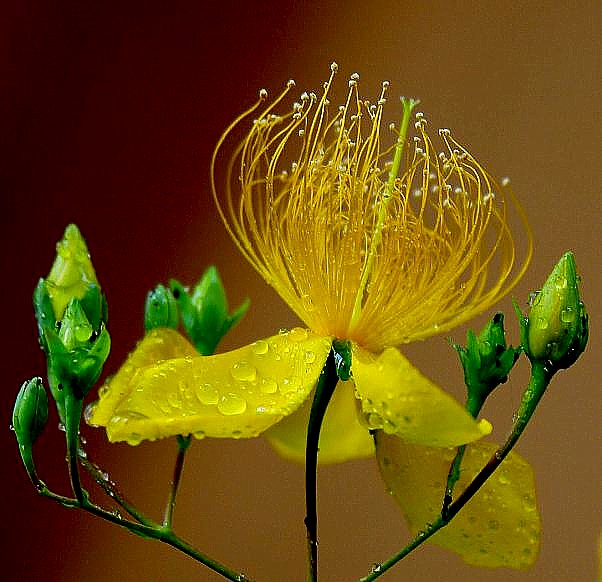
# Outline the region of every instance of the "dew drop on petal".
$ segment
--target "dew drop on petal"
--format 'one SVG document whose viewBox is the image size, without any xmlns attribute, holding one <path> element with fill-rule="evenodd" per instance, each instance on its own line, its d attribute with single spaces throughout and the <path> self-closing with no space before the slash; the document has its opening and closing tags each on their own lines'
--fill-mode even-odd
<svg viewBox="0 0 602 582">
<path fill-rule="evenodd" d="M 233 378 L 238 381 L 249 382 L 255 382 L 257 375 L 257 371 L 255 367 L 246 360 L 241 360 L 233 365 L 230 372 Z"/>
<path fill-rule="evenodd" d="M 244 398 L 237 394 L 229 393 L 222 396 L 217 403 L 217 407 L 220 412 L 225 415 L 238 415 L 244 413 L 247 407 L 247 402 Z"/>
<path fill-rule="evenodd" d="M 218 390 L 209 384 L 203 384 L 195 388 L 195 393 L 200 403 L 204 405 L 214 405 L 218 403 L 219 395 Z"/>
<path fill-rule="evenodd" d="M 278 391 L 278 384 L 273 378 L 269 377 L 264 377 L 261 381 L 260 385 L 260 389 L 262 393 L 267 394 L 272 394 Z"/>
<path fill-rule="evenodd" d="M 252 344 L 252 352 L 256 355 L 264 355 L 268 352 L 269 348 L 268 343 L 264 340 L 258 340 Z"/>
<path fill-rule="evenodd" d="M 292 329 L 289 334 L 289 339 L 293 342 L 299 342 L 303 341 L 307 339 L 308 334 L 307 330 L 303 328 L 298 327 Z"/>
</svg>

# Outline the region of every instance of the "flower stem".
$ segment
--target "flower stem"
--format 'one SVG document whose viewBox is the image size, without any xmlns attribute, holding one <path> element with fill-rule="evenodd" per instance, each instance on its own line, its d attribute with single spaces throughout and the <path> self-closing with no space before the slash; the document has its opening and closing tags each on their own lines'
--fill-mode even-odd
<svg viewBox="0 0 602 582">
<path fill-rule="evenodd" d="M 80 455 L 79 462 L 104 492 L 109 497 L 132 517 L 142 524 L 150 526 L 154 523 L 135 507 L 121 492 L 114 481 L 109 477 L 107 472 L 91 461 L 88 457 L 88 453 L 84 451 L 80 444 Z"/>
<path fill-rule="evenodd" d="M 177 494 L 182 472 L 186 452 L 190 445 L 191 439 L 191 435 L 183 436 L 178 434 L 177 439 L 178 450 L 174 470 L 174 474 L 171 484 L 169 496 L 165 511 L 163 523 L 163 527 L 167 529 L 171 529 L 175 507 Z"/>
<path fill-rule="evenodd" d="M 83 410 L 83 400 L 75 396 L 70 388 L 64 387 L 65 417 L 65 428 L 67 452 L 67 462 L 72 490 L 77 500 L 81 504 L 87 496 L 87 492 L 82 488 L 78 465 L 79 455 L 79 429 L 81 417 Z"/>
<path fill-rule="evenodd" d="M 370 246 L 362 272 L 360 282 L 355 300 L 350 323 L 350 328 L 354 327 L 358 322 L 364 300 L 365 291 L 369 281 L 377 251 L 381 241 L 383 229 L 387 214 L 387 206 L 391 199 L 393 190 L 401 167 L 402 157 L 411 115 L 414 108 L 419 102 L 418 100 L 402 98 L 403 114 L 393 159 L 387 182 L 381 197 L 377 222 L 371 240 Z"/>
<path fill-rule="evenodd" d="M 167 529 L 147 518 L 141 523 L 132 522 L 123 518 L 116 512 L 110 512 L 91 502 L 80 487 L 81 499 L 62 496 L 51 491 L 38 476 L 33 461 L 26 466 L 28 475 L 37 492 L 42 496 L 53 500 L 65 507 L 75 509 L 80 509 L 119 526 L 123 527 L 129 531 L 145 538 L 160 541 L 173 547 L 227 579 L 234 582 L 252 582 L 244 574 L 236 572 L 207 556 L 179 537 L 172 531 Z M 138 520 L 143 521 L 138 515 L 131 514 Z M 72 471 L 74 475 L 79 473 Z M 75 485 L 74 489 L 78 490 Z"/>
<path fill-rule="evenodd" d="M 454 517 L 478 491 L 500 465 L 515 445 L 527 426 L 553 375 L 540 360 L 532 363 L 531 376 L 527 387 L 523 395 L 511 432 L 503 446 L 498 448 L 487 463 L 455 501 L 448 505 L 447 510 L 443 510 L 440 516 L 423 530 L 419 532 L 409 544 L 397 553 L 381 564 L 374 566 L 370 574 L 360 579 L 360 582 L 372 582 L 396 564 L 439 530 L 447 525 Z"/>
<path fill-rule="evenodd" d="M 307 533 L 308 555 L 308 581 L 316 582 L 318 578 L 317 555 L 317 466 L 320 431 L 328 405 L 338 381 L 337 371 L 333 349 L 331 349 L 317 383 L 314 397 L 312 403 L 308 425 L 306 448 L 305 477 L 306 497 L 306 511 L 305 524 Z"/>
</svg>

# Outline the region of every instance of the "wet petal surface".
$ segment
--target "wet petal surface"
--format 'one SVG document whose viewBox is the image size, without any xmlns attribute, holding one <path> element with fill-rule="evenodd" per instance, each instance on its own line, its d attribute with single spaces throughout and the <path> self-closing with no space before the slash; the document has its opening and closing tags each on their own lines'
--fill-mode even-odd
<svg viewBox="0 0 602 582">
<path fill-rule="evenodd" d="M 383 429 L 386 433 L 395 434 L 406 441 L 422 445 L 446 447 L 459 445 L 474 441 L 491 432 L 491 425 L 486 421 L 477 422 L 448 394 L 424 376 L 395 348 L 387 348 L 378 357 L 353 344 L 353 355 L 352 372 L 358 398 L 362 400 L 362 410 L 371 429 Z"/>
<path fill-rule="evenodd" d="M 534 477 L 530 465 L 517 453 L 512 452 L 484 485 L 448 525 L 434 535 L 429 541 L 458 553 L 468 564 L 487 567 L 503 566 L 525 570 L 535 562 L 539 551 L 541 522 L 536 505 Z M 377 457 L 381 474 L 391 493 L 401 507 L 414 534 L 423 529 L 427 523 L 435 521 L 440 512 L 449 468 L 455 455 L 455 449 L 426 447 L 405 443 L 396 437 L 378 431 L 376 439 Z M 456 498 L 494 453 L 498 446 L 480 441 L 467 446 L 461 469 L 461 476 L 455 488 Z"/>
<path fill-rule="evenodd" d="M 327 409 L 320 435 L 318 460 L 319 464 L 333 464 L 355 459 L 371 457 L 375 454 L 373 440 L 368 431 L 359 421 L 357 409 L 358 402 L 354 395 L 354 388 L 351 382 L 339 382 Z M 265 435 L 277 452 L 287 459 L 301 463 L 305 462 L 307 430 L 312 399 L 311 395 L 302 406 L 292 415 L 284 419 L 266 432 Z"/>
<path fill-rule="evenodd" d="M 90 423 L 106 426 L 109 440 L 136 444 L 145 439 L 151 440 L 181 434 L 192 434 L 198 438 L 206 436 L 238 438 L 256 436 L 298 408 L 313 389 L 329 351 L 331 340 L 311 333 L 303 329 L 296 328 L 233 351 L 208 357 L 183 354 L 179 357 L 160 360 L 124 375 L 124 380 L 116 385 L 110 382 L 91 416 Z M 144 356 L 136 353 L 144 348 L 144 340 L 123 367 Z M 308 358 L 307 353 L 312 353 L 314 357 Z"/>
</svg>

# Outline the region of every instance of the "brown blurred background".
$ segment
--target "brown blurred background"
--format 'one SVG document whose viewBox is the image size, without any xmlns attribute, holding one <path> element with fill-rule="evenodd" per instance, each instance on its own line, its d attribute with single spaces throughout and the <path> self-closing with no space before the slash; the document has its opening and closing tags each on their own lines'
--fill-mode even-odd
<svg viewBox="0 0 602 582">
<path fill-rule="evenodd" d="M 265 87 L 275 92 L 294 76 L 299 90 L 319 88 L 333 59 L 341 64 L 341 84 L 349 74 L 359 71 L 364 94 L 374 98 L 382 79 L 391 80 L 391 93 L 418 96 L 433 126 L 448 126 L 494 174 L 510 176 L 532 222 L 536 243 L 534 262 L 514 294 L 523 305 L 530 290 L 537 288 L 560 254 L 570 248 L 576 253 L 593 328 L 589 350 L 574 369 L 557 377 L 519 448 L 535 468 L 544 527 L 541 560 L 528 572 L 478 570 L 465 565 L 456 556 L 428 545 L 382 579 L 414 581 L 594 581 L 596 548 L 602 521 L 600 505 L 601 463 L 600 387 L 595 362 L 600 336 L 600 159 L 602 14 L 598 2 L 312 2 L 217 2 L 207 9 L 199 2 L 22 2 L 4 6 L 0 24 L 0 184 L 5 208 L 2 214 L 3 397 L 1 407 L 3 531 L 2 580 L 103 581 L 219 580 L 216 576 L 161 544 L 143 541 L 89 516 L 64 509 L 35 495 L 18 461 L 15 442 L 8 429 L 14 396 L 24 378 L 44 372 L 29 298 L 38 277 L 47 274 L 65 224 L 76 221 L 87 239 L 99 277 L 109 299 L 113 352 L 106 370 L 114 370 L 140 335 L 145 291 L 172 276 L 192 284 L 208 263 L 218 264 L 233 304 L 250 295 L 253 301 L 251 313 L 223 347 L 234 347 L 296 323 L 288 309 L 245 263 L 222 228 L 210 199 L 208 169 L 212 149 L 224 126 Z M 279 460 L 262 439 L 248 442 L 195 442 L 187 460 L 175 521 L 177 530 L 207 552 L 264 582 L 304 580 L 303 470 Z M 408 535 L 396 505 L 387 497 L 372 460 L 325 468 L 320 474 L 320 556 L 323 581 L 355 580 L 402 545 Z M 174 442 L 108 446 L 102 433 L 87 430 L 90 452 L 105 465 L 133 499 L 157 517 L 166 495 L 175 449 Z M 416 364 L 461 396 L 461 372 L 444 337 L 407 348 Z M 53 417 L 51 429 L 37 448 L 40 473 L 52 487 L 66 491 L 61 437 Z M 526 376 L 524 367 L 486 409 L 502 440 Z M 502 303 L 514 341 L 517 335 L 509 297 Z M 462 341 L 464 330 L 455 330 L 454 338 Z"/>
</svg>

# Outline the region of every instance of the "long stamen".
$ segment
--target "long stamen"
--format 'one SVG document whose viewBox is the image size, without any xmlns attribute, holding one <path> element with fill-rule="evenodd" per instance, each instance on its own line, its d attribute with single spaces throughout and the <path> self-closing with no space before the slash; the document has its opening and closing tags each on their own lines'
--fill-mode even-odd
<svg viewBox="0 0 602 582">
<path fill-rule="evenodd" d="M 402 97 L 403 114 L 398 139 L 395 148 L 394 157 L 387 181 L 381 198 L 377 221 L 372 238 L 366 261 L 363 268 L 351 318 L 349 329 L 353 330 L 360 317 L 366 289 L 372 270 L 375 257 L 382 238 L 382 232 L 386 217 L 388 203 L 391 199 L 396 180 L 398 176 L 401 165 L 403 151 L 406 140 L 409 123 L 412 112 L 419 101 Z"/>
</svg>

